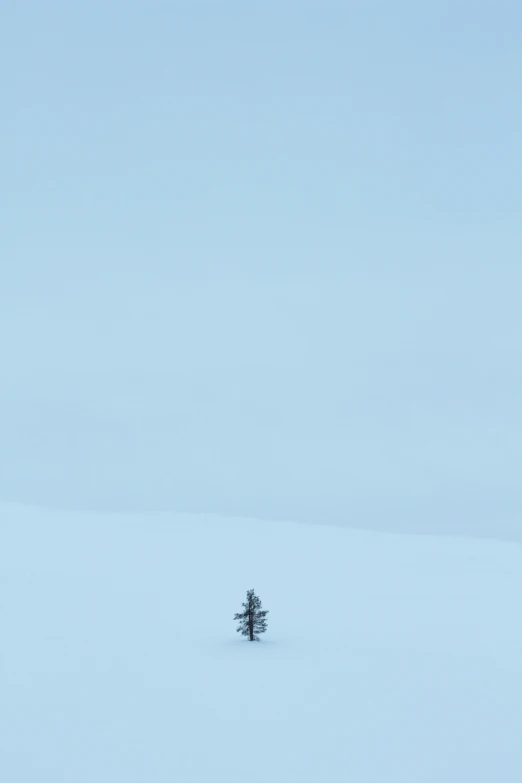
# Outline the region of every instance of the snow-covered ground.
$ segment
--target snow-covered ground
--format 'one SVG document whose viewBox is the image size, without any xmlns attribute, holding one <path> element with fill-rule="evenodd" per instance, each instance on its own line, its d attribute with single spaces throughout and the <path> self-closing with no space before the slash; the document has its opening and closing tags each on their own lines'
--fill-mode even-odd
<svg viewBox="0 0 522 783">
<path fill-rule="evenodd" d="M 450 538 L 396 536 L 330 527 L 184 515 L 98 515 L 32 510 L 6 505 L 0 507 L 0 779 L 6 783 L 164 783 L 307 782 L 419 783 L 519 783 L 522 778 L 522 628 L 519 617 L 522 588 L 522 551 L 516 543 Z M 260 644 L 240 640 L 232 618 L 252 586 L 270 611 L 268 632 Z"/>
</svg>

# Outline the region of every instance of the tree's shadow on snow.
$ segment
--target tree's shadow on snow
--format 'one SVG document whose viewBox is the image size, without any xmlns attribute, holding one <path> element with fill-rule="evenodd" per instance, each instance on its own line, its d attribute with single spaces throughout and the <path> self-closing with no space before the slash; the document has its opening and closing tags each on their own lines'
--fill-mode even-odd
<svg viewBox="0 0 522 783">
<path fill-rule="evenodd" d="M 220 640 L 214 645 L 210 644 L 204 646 L 208 649 L 213 646 L 217 653 L 228 654 L 235 651 L 242 654 L 256 654 L 263 651 L 268 653 L 288 651 L 292 648 L 293 644 L 288 644 L 283 640 L 277 639 L 269 639 L 252 642 L 248 640 L 238 639 L 226 639 Z"/>
</svg>

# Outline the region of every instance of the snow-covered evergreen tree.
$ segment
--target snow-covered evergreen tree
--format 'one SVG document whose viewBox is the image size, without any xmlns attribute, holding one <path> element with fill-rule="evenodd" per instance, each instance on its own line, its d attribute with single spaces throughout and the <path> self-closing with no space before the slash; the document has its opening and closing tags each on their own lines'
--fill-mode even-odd
<svg viewBox="0 0 522 783">
<path fill-rule="evenodd" d="M 249 638 L 249 641 L 259 641 L 259 634 L 264 633 L 267 628 L 266 616 L 269 610 L 263 610 L 261 600 L 255 594 L 254 590 L 247 590 L 247 600 L 242 604 L 243 611 L 234 615 L 234 620 L 240 621 L 236 631 Z"/>
</svg>

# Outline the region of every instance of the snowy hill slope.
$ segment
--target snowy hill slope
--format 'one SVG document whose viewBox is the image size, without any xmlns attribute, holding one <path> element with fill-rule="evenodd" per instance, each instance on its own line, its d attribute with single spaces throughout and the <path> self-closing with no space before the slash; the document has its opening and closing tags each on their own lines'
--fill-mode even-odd
<svg viewBox="0 0 522 783">
<path fill-rule="evenodd" d="M 0 779 L 9 783 L 88 783 L 284 781 L 356 781 L 360 783 L 518 783 L 522 778 L 520 719 L 522 712 L 522 635 L 519 606 L 522 589 L 522 551 L 516 544 L 449 538 L 391 536 L 334 528 L 193 516 L 100 516 L 39 511 L 0 506 Z M 270 611 L 268 632 L 261 643 L 249 644 L 238 637 L 232 617 L 252 586 Z"/>
</svg>

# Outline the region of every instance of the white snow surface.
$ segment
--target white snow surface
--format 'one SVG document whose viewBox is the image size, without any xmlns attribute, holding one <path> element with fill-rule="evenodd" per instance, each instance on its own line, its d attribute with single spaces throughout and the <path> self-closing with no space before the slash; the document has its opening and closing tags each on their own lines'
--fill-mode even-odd
<svg viewBox="0 0 522 783">
<path fill-rule="evenodd" d="M 0 779 L 6 783 L 230 783 L 241 782 L 474 783 L 519 783 L 522 779 L 522 626 L 519 618 L 522 589 L 522 551 L 517 543 L 449 537 L 389 535 L 333 527 L 191 515 L 104 515 L 47 511 L 0 505 Z M 233 615 L 252 586 L 270 611 L 268 631 L 259 644 L 243 641 L 236 632 Z"/>
</svg>

